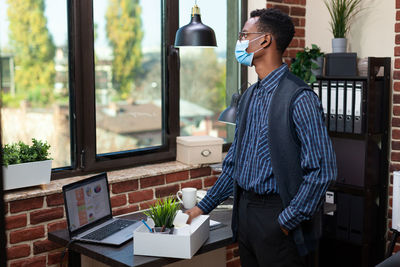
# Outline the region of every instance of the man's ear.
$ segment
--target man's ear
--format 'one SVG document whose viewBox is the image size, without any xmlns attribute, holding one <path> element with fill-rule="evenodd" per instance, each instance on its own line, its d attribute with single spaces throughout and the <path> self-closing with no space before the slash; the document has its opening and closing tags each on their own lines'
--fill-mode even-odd
<svg viewBox="0 0 400 267">
<path fill-rule="evenodd" d="M 272 35 L 266 35 L 265 38 L 260 45 L 262 45 L 267 44 L 263 47 L 266 48 L 267 48 L 271 45 L 272 41 Z"/>
</svg>

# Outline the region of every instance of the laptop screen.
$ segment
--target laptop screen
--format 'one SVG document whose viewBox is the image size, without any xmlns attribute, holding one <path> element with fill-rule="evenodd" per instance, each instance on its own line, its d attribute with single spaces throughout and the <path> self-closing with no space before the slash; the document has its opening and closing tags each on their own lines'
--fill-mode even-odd
<svg viewBox="0 0 400 267">
<path fill-rule="evenodd" d="M 80 229 L 91 223 L 95 222 L 107 216 L 111 215 L 107 178 L 106 173 L 98 175 L 63 187 L 65 204 L 70 232 L 72 232 Z"/>
</svg>

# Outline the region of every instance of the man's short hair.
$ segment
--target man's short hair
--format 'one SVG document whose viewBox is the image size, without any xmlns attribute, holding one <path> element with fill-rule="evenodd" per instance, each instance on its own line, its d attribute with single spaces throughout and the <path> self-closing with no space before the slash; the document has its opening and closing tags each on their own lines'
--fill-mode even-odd
<svg viewBox="0 0 400 267">
<path fill-rule="evenodd" d="M 293 23 L 291 17 L 277 9 L 271 8 L 269 9 L 258 9 L 251 12 L 250 17 L 259 17 L 258 23 L 257 27 L 260 32 L 266 32 L 271 33 L 276 42 L 278 50 L 283 53 L 290 43 L 293 38 L 295 32 Z"/>
</svg>

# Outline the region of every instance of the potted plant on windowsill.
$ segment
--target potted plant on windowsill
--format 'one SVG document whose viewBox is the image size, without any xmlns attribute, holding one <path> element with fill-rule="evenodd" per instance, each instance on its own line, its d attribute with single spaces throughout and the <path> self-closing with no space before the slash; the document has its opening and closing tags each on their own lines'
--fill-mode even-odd
<svg viewBox="0 0 400 267">
<path fill-rule="evenodd" d="M 317 45 L 313 44 L 312 45 L 311 49 L 307 48 L 307 47 L 302 50 L 304 51 L 297 52 L 296 57 L 290 67 L 291 72 L 303 80 L 307 83 L 311 84 L 316 81 L 316 76 L 322 75 L 323 66 L 324 58 L 324 54 Z"/>
<path fill-rule="evenodd" d="M 173 197 L 169 197 L 163 200 L 158 199 L 155 204 L 151 206 L 149 210 L 143 212 L 144 214 L 154 221 L 154 228 L 153 232 L 158 233 L 172 234 L 174 226 L 173 223 L 175 217 L 180 207 L 180 204 Z"/>
<path fill-rule="evenodd" d="M 39 141 L 33 138 L 32 141 L 32 145 L 30 146 L 21 142 L 5 145 L 2 150 L 3 156 L 3 178 L 4 190 L 7 190 L 26 187 L 46 184 L 50 182 L 52 160 L 49 156 L 49 151 L 50 145 L 46 142 Z"/>
<path fill-rule="evenodd" d="M 347 42 L 346 35 L 349 30 L 352 18 L 360 12 L 360 7 L 361 0 L 324 0 L 330 14 L 331 19 L 330 24 L 334 39 L 332 39 L 332 53 L 345 53 L 347 50 Z"/>
</svg>

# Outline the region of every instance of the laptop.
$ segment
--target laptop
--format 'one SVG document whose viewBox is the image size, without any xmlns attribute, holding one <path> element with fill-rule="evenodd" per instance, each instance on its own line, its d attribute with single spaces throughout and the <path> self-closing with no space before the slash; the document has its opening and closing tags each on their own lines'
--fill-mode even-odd
<svg viewBox="0 0 400 267">
<path fill-rule="evenodd" d="M 108 181 L 106 172 L 98 175 L 76 182 L 63 186 L 63 193 L 69 233 L 72 240 L 102 244 L 115 245 L 120 245 L 133 238 L 133 231 L 140 225 L 139 221 L 122 219 L 113 217 L 111 208 Z"/>
</svg>

